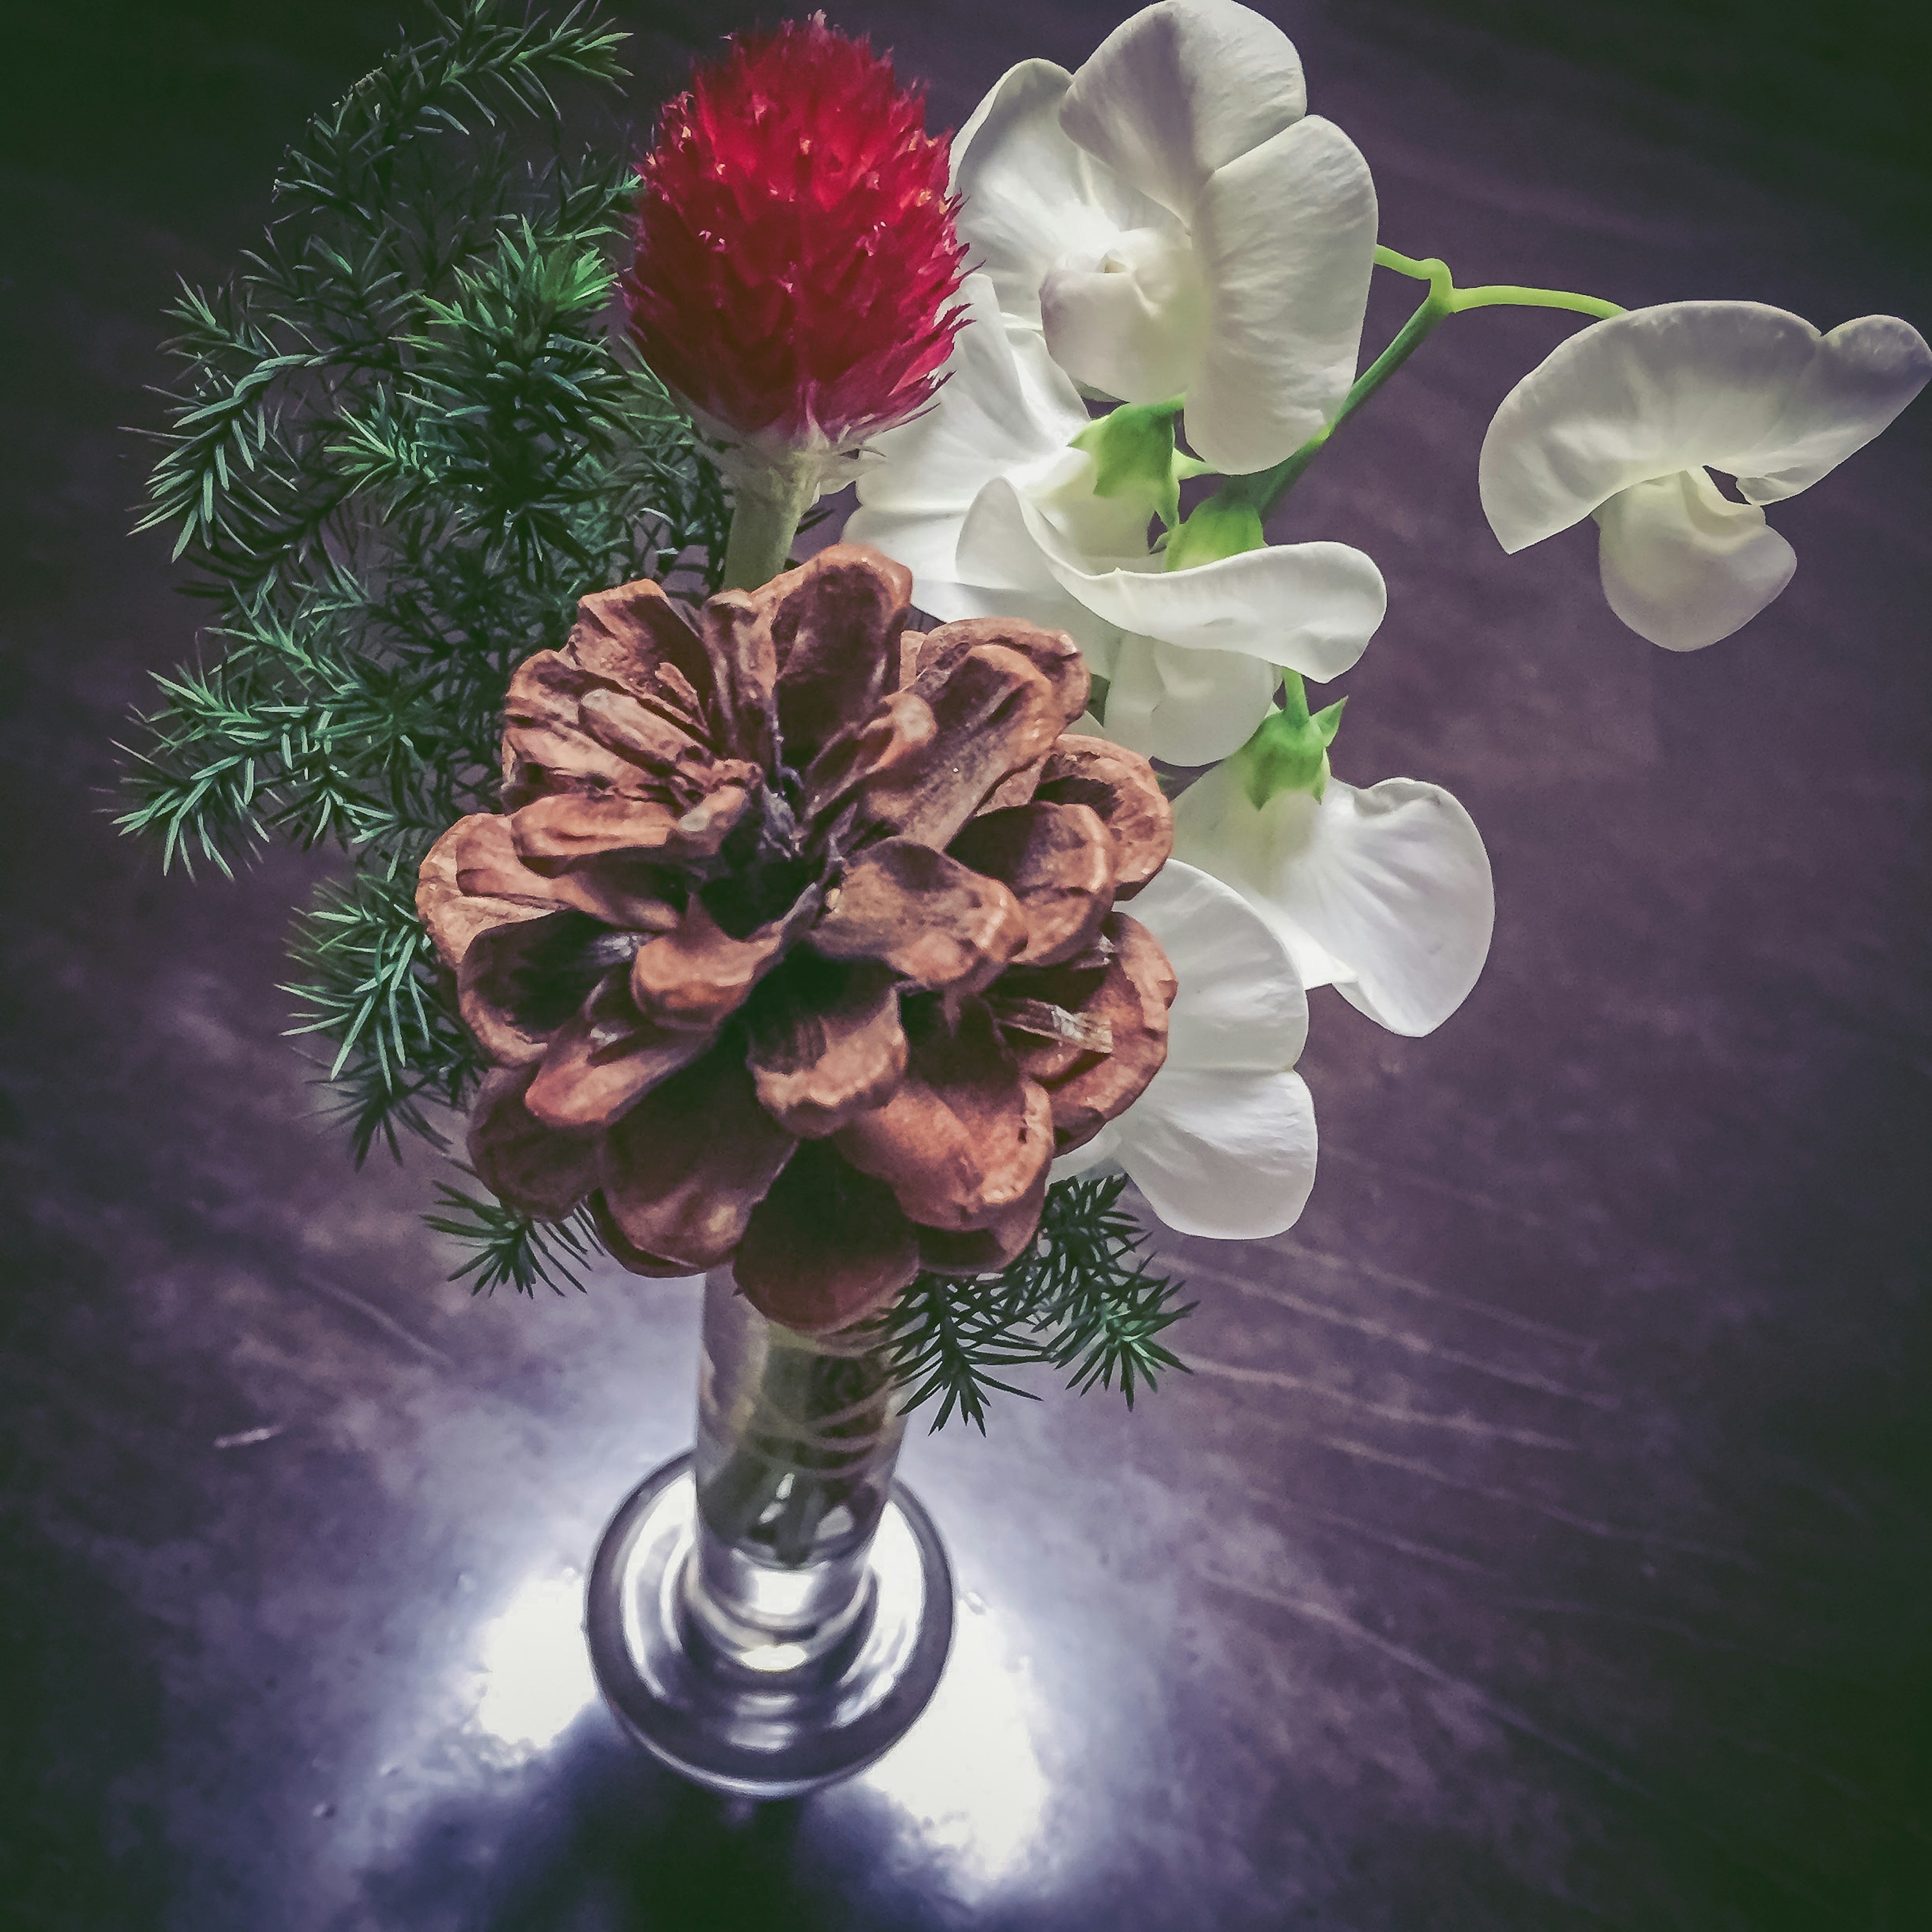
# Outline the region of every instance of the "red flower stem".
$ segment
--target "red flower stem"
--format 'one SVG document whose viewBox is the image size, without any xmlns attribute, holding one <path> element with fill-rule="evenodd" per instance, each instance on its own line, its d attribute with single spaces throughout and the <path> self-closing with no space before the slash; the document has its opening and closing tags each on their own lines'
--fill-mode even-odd
<svg viewBox="0 0 1932 1932">
<path fill-rule="evenodd" d="M 754 590 L 761 586 L 788 568 L 792 544 L 801 520 L 818 498 L 819 470 L 814 460 L 801 456 L 788 461 L 782 458 L 757 470 L 741 472 L 734 482 L 734 505 L 724 556 L 722 590 Z"/>
</svg>

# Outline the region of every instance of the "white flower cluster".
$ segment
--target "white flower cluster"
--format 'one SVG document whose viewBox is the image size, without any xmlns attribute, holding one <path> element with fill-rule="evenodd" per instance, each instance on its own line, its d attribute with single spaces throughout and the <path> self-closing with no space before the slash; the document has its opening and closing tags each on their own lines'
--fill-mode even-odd
<svg viewBox="0 0 1932 1932">
<path fill-rule="evenodd" d="M 1077 73 L 1029 60 L 1000 80 L 957 137 L 952 181 L 975 272 L 946 383 L 926 414 L 882 437 L 846 532 L 912 568 L 917 604 L 943 620 L 1015 614 L 1072 634 L 1106 688 L 1091 730 L 1170 764 L 1212 767 L 1178 802 L 1174 860 L 1131 906 L 1165 947 L 1179 977 L 1168 1062 L 1144 1097 L 1061 1168 L 1119 1162 L 1169 1225 L 1198 1235 L 1255 1238 L 1291 1226 L 1312 1186 L 1317 1138 L 1307 1089 L 1294 1070 L 1306 1034 L 1306 988 L 1332 983 L 1366 1016 L 1397 1034 L 1426 1034 L 1461 1004 L 1486 961 L 1495 909 L 1488 858 L 1469 814 L 1442 788 L 1399 777 L 1358 790 L 1330 776 L 1326 754 L 1340 708 L 1310 718 L 1300 680 L 1334 679 L 1360 658 L 1385 612 L 1384 580 L 1370 558 L 1341 543 L 1267 544 L 1253 511 L 1178 526 L 1179 482 L 1208 471 L 1250 479 L 1318 441 L 1349 403 L 1377 238 L 1376 191 L 1363 156 L 1334 124 L 1309 112 L 1299 56 L 1279 28 L 1234 0 L 1160 0 L 1112 32 Z M 1498 540 L 1512 552 L 1594 514 L 1610 608 L 1636 632 L 1670 649 L 1694 649 L 1730 634 L 1784 587 L 1794 559 L 1758 507 L 1807 488 L 1888 424 L 1932 374 L 1925 342 L 1904 322 L 1870 316 L 1822 334 L 1797 317 L 1753 303 L 1695 302 L 1616 314 L 1581 329 L 1520 384 L 1498 411 L 1480 453 L 1481 499 Z M 1736 477 L 1741 502 L 1719 492 L 1712 468 Z"/>
</svg>

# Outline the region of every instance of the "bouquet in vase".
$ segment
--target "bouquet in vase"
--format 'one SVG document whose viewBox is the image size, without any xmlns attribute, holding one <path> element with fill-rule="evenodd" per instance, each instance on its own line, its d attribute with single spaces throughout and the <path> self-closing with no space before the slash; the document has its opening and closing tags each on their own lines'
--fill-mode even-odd
<svg viewBox="0 0 1932 1932">
<path fill-rule="evenodd" d="M 640 160 L 614 142 L 568 152 L 558 101 L 616 81 L 616 37 L 580 9 L 551 21 L 468 0 L 313 125 L 277 184 L 284 212 L 237 277 L 178 306 L 188 364 L 150 501 L 219 611 L 218 659 L 168 679 L 142 729 L 126 824 L 215 864 L 271 834 L 339 844 L 349 863 L 298 920 L 296 992 L 358 1156 L 407 1130 L 467 1150 L 435 1216 L 478 1287 L 572 1283 L 598 1250 L 642 1276 L 710 1276 L 694 1506 L 682 1467 L 646 1484 L 614 1525 L 592 1587 L 591 1640 L 608 1691 L 648 1743 L 692 1774 L 735 1790 L 800 1790 L 875 1755 L 916 1714 L 945 1654 L 944 1558 L 916 1504 L 890 1503 L 890 1462 L 908 1410 L 976 1422 L 1014 1367 L 1040 1362 L 1133 1397 L 1171 1366 L 1180 1288 L 1153 1270 L 1124 1188 L 1184 1234 L 1252 1240 L 1292 1226 L 1316 1179 L 1316 1110 L 1297 1068 L 1317 986 L 1402 1035 L 1441 1026 L 1477 982 L 1494 921 L 1490 867 L 1468 812 L 1426 780 L 1334 776 L 1346 698 L 1310 704 L 1369 647 L 1387 604 L 1376 562 L 1340 542 L 1270 542 L 1268 521 L 1306 472 L 1445 323 L 1496 305 L 1566 310 L 1580 326 L 1503 401 L 1477 458 L 1484 509 L 1510 552 L 1594 519 L 1603 595 L 1625 625 L 1670 650 L 1702 649 L 1745 626 L 1790 580 L 1796 559 L 1766 515 L 1883 430 L 1932 374 L 1922 338 L 1884 316 L 1831 328 L 1748 300 L 1623 308 L 1605 296 L 1456 279 L 1380 242 L 1372 175 L 1346 132 L 1314 112 L 1289 39 L 1236 0 L 1160 0 L 1116 27 L 1076 73 L 1036 59 L 1012 68 L 949 142 L 883 57 L 819 16 L 733 40 L 667 108 Z M 1364 315 L 1376 271 L 1416 284 L 1412 318 L 1364 363 Z M 848 483 L 858 503 L 829 545 L 814 523 Z"/>
</svg>

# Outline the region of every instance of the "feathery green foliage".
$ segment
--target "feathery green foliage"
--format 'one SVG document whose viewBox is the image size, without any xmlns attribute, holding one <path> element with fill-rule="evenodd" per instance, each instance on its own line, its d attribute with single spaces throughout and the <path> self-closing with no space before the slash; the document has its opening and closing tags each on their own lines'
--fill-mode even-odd
<svg viewBox="0 0 1932 1932">
<path fill-rule="evenodd" d="M 1150 1274 L 1143 1229 L 1118 1204 L 1126 1179 L 1117 1176 L 1063 1181 L 1049 1189 L 1039 1231 L 1030 1246 L 1003 1273 L 968 1281 L 923 1272 L 877 1323 L 898 1381 L 908 1388 L 908 1411 L 940 1397 L 931 1427 L 936 1432 L 955 1414 L 984 1431 L 986 1400 L 993 1392 L 1028 1395 L 993 1371 L 1037 1363 L 1073 1370 L 1067 1386 L 1081 1392 L 1118 1382 L 1130 1408 L 1138 1387 L 1154 1390 L 1162 1370 L 1185 1368 L 1159 1338 L 1194 1306 L 1174 1306 L 1174 1282 Z"/>
<path fill-rule="evenodd" d="M 307 128 L 275 183 L 276 218 L 260 247 L 218 288 L 182 290 L 170 348 L 182 362 L 140 527 L 172 530 L 190 592 L 212 606 L 201 661 L 158 679 L 158 704 L 135 720 L 122 828 L 158 839 L 163 864 L 231 866 L 272 838 L 340 849 L 348 863 L 297 916 L 290 947 L 296 1020 L 358 1165 L 379 1142 L 399 1158 L 405 1133 L 442 1147 L 484 1069 L 412 903 L 419 861 L 458 817 L 496 806 L 500 710 L 511 670 L 533 652 L 562 645 L 582 594 L 678 568 L 716 590 L 730 512 L 719 476 L 666 392 L 610 326 L 618 244 L 637 187 L 617 132 L 580 152 L 565 143 L 556 91 L 614 86 L 620 40 L 587 6 L 512 19 L 502 0 L 458 0 Z M 922 1275 L 884 1324 L 909 1399 L 979 1424 L 1000 1368 L 1039 1361 L 1071 1370 L 1073 1388 L 1119 1384 L 1127 1400 L 1176 1361 L 1157 1338 L 1175 1318 L 1168 1283 L 1148 1276 L 1116 1180 L 1054 1187 L 1035 1244 L 1003 1275 L 968 1283 Z M 587 1212 L 550 1224 L 448 1184 L 428 1225 L 462 1243 L 474 1291 L 574 1286 L 602 1246 Z"/>
<path fill-rule="evenodd" d="M 298 918 L 292 944 L 298 1032 L 316 1039 L 356 1159 L 405 1131 L 440 1138 L 428 1103 L 461 1106 L 480 1069 L 414 911 L 410 890 L 423 852 L 458 816 L 494 807 L 501 704 L 510 670 L 531 652 L 564 642 L 580 595 L 722 551 L 728 508 L 718 479 L 665 392 L 609 326 L 617 241 L 635 189 L 622 137 L 574 153 L 563 143 L 556 90 L 616 82 L 619 36 L 580 5 L 558 19 L 511 20 L 498 0 L 462 0 L 310 124 L 276 182 L 277 219 L 236 274 L 215 290 L 186 289 L 170 312 L 184 378 L 171 395 L 142 526 L 172 528 L 194 592 L 214 605 L 201 662 L 158 680 L 159 704 L 136 722 L 124 828 L 158 838 L 164 862 L 220 868 L 271 837 L 342 848 L 352 869 Z"/>
<path fill-rule="evenodd" d="M 472 1249 L 471 1258 L 453 1271 L 449 1279 L 458 1280 L 474 1274 L 472 1292 L 488 1294 L 505 1283 L 532 1298 L 539 1282 L 560 1295 L 562 1282 L 583 1291 L 578 1270 L 602 1250 L 589 1209 L 580 1207 L 561 1222 L 541 1222 L 498 1201 L 487 1192 L 476 1195 L 446 1184 L 438 1184 L 443 1213 L 424 1217 L 431 1229 L 458 1238 Z"/>
</svg>

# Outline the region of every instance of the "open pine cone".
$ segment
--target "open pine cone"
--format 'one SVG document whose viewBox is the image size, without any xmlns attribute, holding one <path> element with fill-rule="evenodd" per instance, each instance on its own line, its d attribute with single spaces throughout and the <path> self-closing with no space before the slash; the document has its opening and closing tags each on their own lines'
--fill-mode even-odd
<svg viewBox="0 0 1932 1932">
<path fill-rule="evenodd" d="M 422 863 L 417 905 L 458 985 L 463 1016 L 495 1065 L 477 1098 L 469 1144 L 477 1172 L 508 1203 L 553 1218 L 588 1200 L 611 1252 L 638 1274 L 682 1276 L 731 1261 L 743 1291 L 766 1316 L 806 1331 L 839 1328 L 885 1306 L 922 1267 L 964 1274 L 1004 1266 L 1034 1234 L 1054 1154 L 1081 1144 L 1139 1095 L 1163 1061 L 1174 976 L 1152 936 L 1113 907 L 1156 872 L 1171 848 L 1169 810 L 1144 760 L 1095 737 L 1060 735 L 1085 706 L 1089 676 L 1071 640 L 1015 620 L 982 620 L 906 632 L 910 574 L 873 550 L 837 545 L 756 591 L 712 597 L 692 624 L 652 581 L 586 596 L 566 650 L 532 656 L 513 676 L 506 702 L 502 814 L 467 816 L 442 836 Z"/>
</svg>

